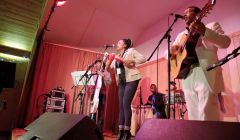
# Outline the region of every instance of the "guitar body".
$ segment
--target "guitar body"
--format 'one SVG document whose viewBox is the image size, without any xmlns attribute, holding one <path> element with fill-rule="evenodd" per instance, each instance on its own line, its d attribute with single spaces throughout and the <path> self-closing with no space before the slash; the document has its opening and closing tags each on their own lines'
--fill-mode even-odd
<svg viewBox="0 0 240 140">
<path fill-rule="evenodd" d="M 171 71 L 171 75 L 172 79 L 176 78 L 177 79 L 182 79 L 184 78 L 184 74 L 182 70 L 184 69 L 184 67 L 183 62 L 187 55 L 187 52 L 185 48 L 182 52 L 180 52 L 176 55 L 171 56 L 170 59 Z M 186 73 L 187 73 L 191 70 L 188 71 L 187 69 Z"/>
<path fill-rule="evenodd" d="M 198 63 L 198 60 L 197 55 L 195 49 L 196 44 L 200 36 L 199 34 L 195 34 L 190 37 L 189 36 L 186 44 L 184 45 L 187 45 L 183 47 L 179 47 L 179 49 L 176 55 L 172 55 L 170 58 L 171 74 L 171 78 L 180 79 L 185 79 L 190 71 L 191 69 L 191 65 L 195 63 Z"/>
</svg>

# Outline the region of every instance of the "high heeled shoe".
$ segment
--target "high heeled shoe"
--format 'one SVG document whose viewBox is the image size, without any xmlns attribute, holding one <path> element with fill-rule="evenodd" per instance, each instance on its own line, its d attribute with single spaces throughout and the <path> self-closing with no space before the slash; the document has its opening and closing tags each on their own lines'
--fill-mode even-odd
<svg viewBox="0 0 240 140">
<path fill-rule="evenodd" d="M 129 140 L 130 139 L 132 135 L 131 136 L 130 130 L 125 130 L 124 133 L 122 140 Z"/>
<path fill-rule="evenodd" d="M 119 130 L 117 138 L 117 140 L 122 140 L 122 139 L 124 135 L 124 130 Z"/>
</svg>

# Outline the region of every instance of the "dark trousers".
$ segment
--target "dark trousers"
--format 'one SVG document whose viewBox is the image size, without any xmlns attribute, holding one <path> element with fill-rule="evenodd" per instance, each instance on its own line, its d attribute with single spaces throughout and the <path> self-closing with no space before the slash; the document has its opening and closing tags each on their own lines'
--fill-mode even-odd
<svg viewBox="0 0 240 140">
<path fill-rule="evenodd" d="M 153 107 L 152 109 L 154 118 L 158 118 L 165 119 L 168 117 L 166 117 L 165 106 L 159 106 L 157 107 Z"/>
<path fill-rule="evenodd" d="M 106 99 L 106 95 L 104 94 L 99 94 L 99 100 L 98 111 L 97 126 L 99 130 L 102 134 L 103 131 L 104 119 L 104 112 Z M 96 120 L 96 113 L 95 113 L 92 118 L 95 122 Z"/>
<path fill-rule="evenodd" d="M 131 103 L 134 96 L 137 88 L 138 86 L 139 80 L 135 81 L 129 82 L 125 82 L 119 83 L 119 89 L 118 93 L 119 97 L 119 125 L 130 127 L 131 123 L 131 118 L 132 114 L 131 107 Z"/>
</svg>

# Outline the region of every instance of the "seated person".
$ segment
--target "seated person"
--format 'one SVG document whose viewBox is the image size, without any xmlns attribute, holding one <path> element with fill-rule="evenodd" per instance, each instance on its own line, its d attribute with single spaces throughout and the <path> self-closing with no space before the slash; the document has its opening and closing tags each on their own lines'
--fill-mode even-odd
<svg viewBox="0 0 240 140">
<path fill-rule="evenodd" d="M 152 105 L 153 117 L 156 118 L 166 118 L 165 108 L 164 99 L 164 94 L 157 92 L 157 88 L 155 84 L 151 84 L 150 89 L 150 90 L 152 93 L 148 98 L 148 100 L 146 104 L 147 105 Z"/>
</svg>

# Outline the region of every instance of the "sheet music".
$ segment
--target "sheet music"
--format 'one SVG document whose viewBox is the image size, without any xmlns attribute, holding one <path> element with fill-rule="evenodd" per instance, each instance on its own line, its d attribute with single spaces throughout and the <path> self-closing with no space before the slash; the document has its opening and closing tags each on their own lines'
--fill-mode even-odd
<svg viewBox="0 0 240 140">
<path fill-rule="evenodd" d="M 73 71 L 75 72 L 71 72 L 71 77 L 72 75 L 73 82 L 75 86 L 81 85 L 85 85 L 86 81 L 86 77 L 83 77 L 81 81 L 79 81 L 82 76 L 83 75 L 84 75 L 86 71 Z M 87 84 L 88 85 L 95 85 L 93 78 L 94 77 L 91 77 Z M 89 77 L 91 75 L 91 71 L 89 71 L 88 74 Z"/>
</svg>

